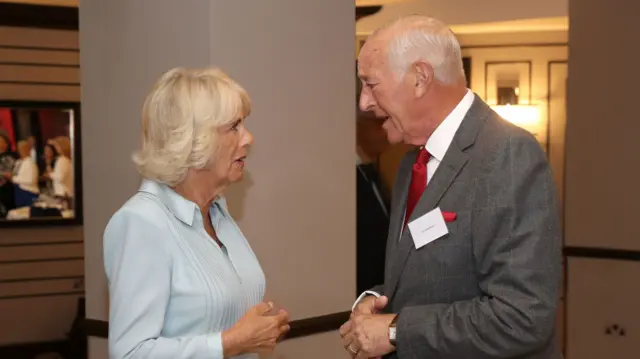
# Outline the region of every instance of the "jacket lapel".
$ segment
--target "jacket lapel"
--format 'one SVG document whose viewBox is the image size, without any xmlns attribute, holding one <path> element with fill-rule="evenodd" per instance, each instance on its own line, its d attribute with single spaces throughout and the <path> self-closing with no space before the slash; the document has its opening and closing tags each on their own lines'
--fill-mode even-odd
<svg viewBox="0 0 640 359">
<path fill-rule="evenodd" d="M 489 108 L 476 96 L 473 104 L 462 123 L 437 170 L 422 195 L 409 219 L 410 222 L 436 208 L 439 202 L 466 164 L 470 156 L 464 151 L 473 144 L 478 132 L 488 113 Z M 401 199 L 398 203 L 402 206 L 396 213 L 395 217 L 391 219 L 395 232 L 389 232 L 396 235 L 391 237 L 387 240 L 392 243 L 388 245 L 387 256 L 388 269 L 385 276 L 384 293 L 391 299 L 395 291 L 406 261 L 409 255 L 415 248 L 414 242 L 407 227 L 405 227 L 399 242 L 398 239 L 399 232 L 403 225 L 404 210 L 408 193 L 408 189 L 411 178 L 411 168 L 416 156 L 416 152 L 411 157 L 408 169 L 404 168 L 398 172 L 407 177 L 406 182 L 402 188 Z"/>
</svg>

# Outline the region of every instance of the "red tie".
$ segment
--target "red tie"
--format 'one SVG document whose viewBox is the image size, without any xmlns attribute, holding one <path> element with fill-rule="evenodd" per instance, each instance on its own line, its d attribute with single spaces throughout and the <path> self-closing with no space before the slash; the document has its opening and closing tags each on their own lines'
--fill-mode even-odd
<svg viewBox="0 0 640 359">
<path fill-rule="evenodd" d="M 421 196 L 427 184 L 427 162 L 429 161 L 430 155 L 426 149 L 422 147 L 419 152 L 412 169 L 412 179 L 410 184 L 406 207 L 405 226 L 410 216 Z"/>
</svg>

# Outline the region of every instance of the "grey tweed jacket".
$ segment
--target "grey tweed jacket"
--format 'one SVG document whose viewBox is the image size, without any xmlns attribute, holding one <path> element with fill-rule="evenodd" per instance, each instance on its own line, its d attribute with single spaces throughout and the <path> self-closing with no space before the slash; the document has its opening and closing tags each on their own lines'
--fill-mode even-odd
<svg viewBox="0 0 640 359">
<path fill-rule="evenodd" d="M 476 96 L 452 143 L 411 216 L 411 221 L 438 207 L 443 211 L 456 213 L 458 219 L 447 223 L 449 234 L 416 249 L 408 228 L 400 234 L 412 168 L 417 152 L 408 153 L 401 163 L 393 192 L 384 284 L 373 289 L 391 298 L 387 312 L 399 313 L 397 328 L 397 350 L 387 357 L 403 359 L 476 359 L 491 358 L 556 359 L 562 357 L 555 337 L 555 319 L 561 281 L 561 234 L 554 182 L 545 153 L 532 135 L 502 119 Z"/>
</svg>

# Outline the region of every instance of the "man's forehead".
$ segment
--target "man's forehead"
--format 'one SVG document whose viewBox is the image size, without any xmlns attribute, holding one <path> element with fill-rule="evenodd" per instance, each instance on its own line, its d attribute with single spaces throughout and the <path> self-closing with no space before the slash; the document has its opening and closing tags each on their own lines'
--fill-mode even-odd
<svg viewBox="0 0 640 359">
<path fill-rule="evenodd" d="M 358 75 L 361 79 L 365 80 L 366 78 L 371 77 L 377 68 L 379 70 L 384 64 L 382 53 L 380 48 L 374 44 L 365 44 L 360 53 L 358 59 Z"/>
</svg>

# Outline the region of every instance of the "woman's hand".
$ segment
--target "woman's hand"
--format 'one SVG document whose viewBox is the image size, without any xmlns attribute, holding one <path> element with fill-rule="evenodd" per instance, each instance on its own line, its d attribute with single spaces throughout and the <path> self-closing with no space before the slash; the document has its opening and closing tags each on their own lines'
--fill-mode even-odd
<svg viewBox="0 0 640 359">
<path fill-rule="evenodd" d="M 231 329 L 222 333 L 222 339 L 225 359 L 227 358 L 246 353 L 267 353 L 272 351 L 282 335 L 289 331 L 288 318 L 287 312 L 281 309 L 278 313 L 273 314 L 269 313 L 273 308 L 273 304 L 263 302 L 250 309 Z"/>
</svg>

